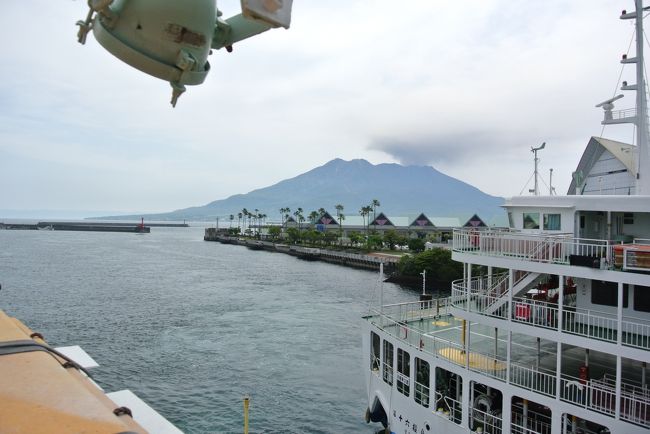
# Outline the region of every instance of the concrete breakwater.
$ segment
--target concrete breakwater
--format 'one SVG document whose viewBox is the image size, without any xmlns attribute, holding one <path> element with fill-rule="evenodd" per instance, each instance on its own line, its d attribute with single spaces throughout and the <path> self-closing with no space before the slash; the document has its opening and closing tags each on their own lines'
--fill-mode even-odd
<svg viewBox="0 0 650 434">
<path fill-rule="evenodd" d="M 148 223 L 142 227 L 140 223 L 134 222 L 112 222 L 90 221 L 86 222 L 76 221 L 39 221 L 41 222 L 31 224 L 21 223 L 8 223 L 0 222 L 0 229 L 13 230 L 46 230 L 69 231 L 83 231 L 106 232 L 130 232 L 149 233 L 151 227 L 189 227 L 188 223 Z"/>
<path fill-rule="evenodd" d="M 247 247 L 253 250 L 261 250 L 284 253 L 306 260 L 315 260 L 333 263 L 346 266 L 371 270 L 379 270 L 380 264 L 384 263 L 384 272 L 388 274 L 396 271 L 399 257 L 389 255 L 375 254 L 361 254 L 327 249 L 275 243 L 270 241 L 249 239 L 228 236 L 216 233 L 215 228 L 206 228 L 204 238 L 205 241 L 215 241 L 225 244 L 233 244 Z"/>
<path fill-rule="evenodd" d="M 39 222 L 35 224 L 13 223 L 4 223 L 0 222 L 0 229 L 11 230 L 45 230 L 68 231 L 80 231 L 103 232 L 125 232 L 146 233 L 150 233 L 150 227 L 132 223 L 128 224 L 95 223 L 77 222 Z"/>
</svg>

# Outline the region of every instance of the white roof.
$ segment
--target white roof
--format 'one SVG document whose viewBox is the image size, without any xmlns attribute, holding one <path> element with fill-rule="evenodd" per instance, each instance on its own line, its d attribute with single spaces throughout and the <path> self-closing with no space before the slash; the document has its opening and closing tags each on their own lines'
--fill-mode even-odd
<svg viewBox="0 0 650 434">
<path fill-rule="evenodd" d="M 508 208 L 545 208 L 550 209 L 567 208 L 582 211 L 605 211 L 628 212 L 650 212 L 650 196 L 632 195 L 570 195 L 566 196 L 520 196 L 507 198 L 503 207 Z"/>
<path fill-rule="evenodd" d="M 576 173 L 581 173 L 586 176 L 591 170 L 594 165 L 602 154 L 603 149 L 608 151 L 619 161 L 624 165 L 632 177 L 636 177 L 637 172 L 636 167 L 636 157 L 637 147 L 629 144 L 599 137 L 592 136 L 589 141 L 583 153 L 576 169 Z M 568 192 L 572 195 L 576 190 L 576 179 L 573 177 Z"/>
<path fill-rule="evenodd" d="M 637 170 L 635 162 L 636 146 L 620 142 L 602 138 L 594 137 L 598 142 L 615 156 L 618 160 L 622 162 L 629 171 L 636 177 Z"/>
<path fill-rule="evenodd" d="M 447 228 L 450 227 L 456 227 L 456 228 L 461 226 L 460 219 L 453 217 L 433 217 L 429 219 L 434 226 Z"/>
</svg>

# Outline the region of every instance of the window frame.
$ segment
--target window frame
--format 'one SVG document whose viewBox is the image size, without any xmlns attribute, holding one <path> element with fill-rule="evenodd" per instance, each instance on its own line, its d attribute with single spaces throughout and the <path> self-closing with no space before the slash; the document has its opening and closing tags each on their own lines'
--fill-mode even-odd
<svg viewBox="0 0 650 434">
<path fill-rule="evenodd" d="M 381 365 L 381 338 L 378 334 L 371 330 L 370 345 L 370 368 L 372 372 L 379 372 Z"/>
<path fill-rule="evenodd" d="M 430 396 L 431 368 L 429 362 L 418 357 L 415 357 L 415 370 L 414 393 L 414 398 L 415 402 L 426 408 L 429 408 Z M 419 382 L 421 372 L 425 376 L 426 384 Z"/>
<path fill-rule="evenodd" d="M 396 386 L 398 391 L 407 397 L 410 396 L 410 354 L 406 351 L 401 348 L 397 348 L 397 367 Z"/>
<path fill-rule="evenodd" d="M 382 356 L 383 364 L 382 377 L 383 381 L 389 385 L 393 385 L 393 365 L 394 347 L 392 343 L 384 339 L 382 347 L 383 351 Z"/>
<path fill-rule="evenodd" d="M 530 230 L 536 230 L 540 229 L 540 217 L 541 217 L 539 212 L 523 212 L 522 215 L 522 228 Z M 527 217 L 529 217 L 533 224 L 527 223 Z"/>
<path fill-rule="evenodd" d="M 561 229 L 561 213 L 546 213 L 544 214 L 543 215 L 543 230 L 560 231 Z M 552 216 L 557 216 L 557 227 L 555 227 L 551 228 L 549 224 L 549 217 L 551 217 Z"/>
</svg>

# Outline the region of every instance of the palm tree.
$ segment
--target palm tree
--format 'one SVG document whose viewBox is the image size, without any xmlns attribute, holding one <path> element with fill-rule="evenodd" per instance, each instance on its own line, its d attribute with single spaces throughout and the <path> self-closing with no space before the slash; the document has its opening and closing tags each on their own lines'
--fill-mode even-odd
<svg viewBox="0 0 650 434">
<path fill-rule="evenodd" d="M 292 214 L 297 217 L 296 218 L 298 223 L 298 229 L 300 234 L 301 228 L 301 222 L 305 221 L 304 220 L 303 214 L 303 209 L 300 207 Z"/>
<path fill-rule="evenodd" d="M 246 227 L 247 227 L 246 221 L 249 214 L 248 210 L 245 208 L 242 209 L 243 219 L 243 226 Z"/>
<path fill-rule="evenodd" d="M 342 204 L 340 204 L 335 205 L 335 206 L 337 217 L 337 219 L 339 223 L 339 240 L 341 243 L 342 233 L 342 220 L 344 219 L 342 212 L 344 208 Z"/>
<path fill-rule="evenodd" d="M 240 211 L 238 214 L 238 226 L 240 229 L 241 231 L 241 222 L 243 215 L 242 211 L 241 213 Z"/>
<path fill-rule="evenodd" d="M 366 224 L 365 222 L 366 214 L 366 207 L 362 207 L 359 211 L 359 213 L 362 217 L 363 225 L 364 229 Z"/>
<path fill-rule="evenodd" d="M 369 218 L 370 212 L 372 211 L 372 207 L 370 206 L 366 206 L 362 207 L 362 209 L 363 213 L 368 217 L 366 225 L 366 240 L 368 236 L 369 224 L 370 223 Z"/>
<path fill-rule="evenodd" d="M 376 208 L 380 206 L 381 206 L 379 200 L 375 199 L 373 199 L 371 205 L 373 213 L 373 224 L 376 218 Z M 375 226 L 374 224 L 373 227 Z"/>
<path fill-rule="evenodd" d="M 283 207 L 279 209 L 279 210 L 281 217 L 281 225 L 284 226 L 285 214 L 286 213 L 288 212 L 288 208 Z"/>
<path fill-rule="evenodd" d="M 316 211 L 311 211 L 309 215 L 310 222 L 313 224 L 315 224 L 317 219 L 319 218 L 319 213 Z"/>
<path fill-rule="evenodd" d="M 322 207 L 318 209 L 319 218 L 320 217 L 321 217 L 326 214 L 326 210 Z"/>
<path fill-rule="evenodd" d="M 234 219 L 234 215 L 232 214 L 229 215 L 230 224 L 230 228 L 232 228 L 232 224 Z"/>
<path fill-rule="evenodd" d="M 341 213 L 339 215 L 338 213 L 339 225 L 339 243 L 341 246 L 342 242 L 342 221 L 345 220 L 345 215 Z"/>
</svg>

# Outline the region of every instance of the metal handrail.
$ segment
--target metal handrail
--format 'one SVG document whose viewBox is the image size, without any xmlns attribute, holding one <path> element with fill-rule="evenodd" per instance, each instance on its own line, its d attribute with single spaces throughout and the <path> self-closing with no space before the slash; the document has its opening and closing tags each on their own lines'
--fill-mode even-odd
<svg viewBox="0 0 650 434">
<path fill-rule="evenodd" d="M 511 362 L 510 371 L 510 383 L 525 389 L 533 391 L 551 397 L 556 397 L 556 375 L 555 371 L 551 371 L 538 367 L 528 367 L 517 363 Z"/>
<path fill-rule="evenodd" d="M 569 264 L 569 255 L 573 255 L 606 258 L 607 262 L 611 264 L 612 252 L 612 242 L 600 239 L 577 238 L 570 234 L 527 233 L 492 231 L 477 231 L 458 229 L 453 232 L 453 251 L 480 255 L 515 258 L 528 261 L 561 264 Z"/>
<path fill-rule="evenodd" d="M 487 432 L 492 433 L 501 432 L 502 426 L 502 419 L 500 415 L 494 414 L 487 412 L 474 408 L 472 411 L 472 417 L 474 425 L 472 429 L 476 430 L 477 425 L 482 426 L 483 432 Z"/>
<path fill-rule="evenodd" d="M 470 291 L 470 311 L 486 316 L 507 319 L 509 311 L 513 321 L 558 330 L 559 305 L 555 303 L 518 297 L 513 298 L 513 307 L 508 300 L 504 301 L 504 308 L 491 313 L 487 312 L 486 308 L 494 303 L 497 298 Z M 562 311 L 563 332 L 616 343 L 618 335 L 618 321 L 615 314 L 594 310 L 566 306 Z M 622 345 L 650 350 L 650 340 L 646 337 L 650 335 L 650 324 L 639 318 L 624 316 L 622 320 Z M 452 283 L 451 305 L 456 308 L 465 310 L 467 302 L 467 288 L 462 279 Z"/>
<path fill-rule="evenodd" d="M 442 417 L 445 417 L 454 422 L 460 424 L 462 420 L 462 406 L 461 402 L 452 398 L 448 396 L 444 396 L 439 392 L 436 391 L 435 394 L 436 402 L 436 406 L 441 400 L 447 408 L 448 413 L 444 413 L 444 406 L 442 412 L 439 412 L 437 407 L 435 413 Z"/>
<path fill-rule="evenodd" d="M 636 108 L 627 108 L 629 109 L 614 110 L 610 112 L 611 114 L 611 119 L 614 120 L 618 120 L 635 117 L 637 112 Z"/>
</svg>

